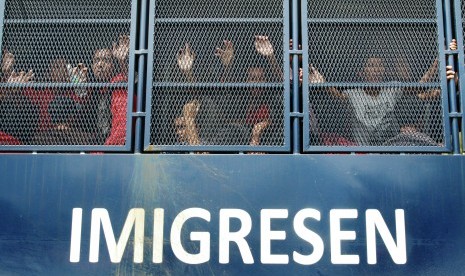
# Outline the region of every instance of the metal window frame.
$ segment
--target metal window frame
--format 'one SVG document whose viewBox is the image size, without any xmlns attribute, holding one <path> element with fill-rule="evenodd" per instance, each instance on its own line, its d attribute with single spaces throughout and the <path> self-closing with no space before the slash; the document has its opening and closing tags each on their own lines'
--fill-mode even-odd
<svg viewBox="0 0 465 276">
<path fill-rule="evenodd" d="M 144 152 L 196 152 L 200 151 L 217 152 L 249 152 L 253 151 L 268 152 L 290 152 L 290 79 L 289 43 L 290 35 L 289 31 L 290 23 L 289 0 L 283 0 L 283 43 L 284 47 L 283 64 L 284 81 L 280 87 L 283 87 L 284 105 L 284 129 L 283 127 L 284 140 L 282 146 L 267 146 L 263 145 L 259 146 L 237 145 L 201 145 L 197 146 L 185 145 L 154 145 L 150 144 L 152 119 L 152 105 L 151 107 L 153 88 L 153 83 L 154 31 L 156 1 L 150 1 L 148 42 L 148 62 L 146 86 L 146 116 L 144 132 Z M 239 83 L 222 84 L 218 83 L 200 83 L 189 85 L 189 87 L 193 86 L 232 87 L 236 88 L 247 87 L 247 84 Z M 236 22 L 229 19 L 215 19 L 215 22 Z M 186 19 L 186 23 L 192 21 L 191 19 Z M 245 21 L 238 18 L 238 22 Z M 268 19 L 264 19 L 263 22 L 268 22 Z M 207 19 L 203 21 L 212 21 Z M 194 21 L 199 23 L 199 20 Z M 256 21 L 246 20 L 252 22 Z"/>
<path fill-rule="evenodd" d="M 462 19 L 462 12 L 462 0 L 453 0 L 454 19 L 456 33 L 457 47 L 457 51 L 449 51 L 449 54 L 454 54 L 458 56 L 457 66 L 458 68 L 457 74 L 459 82 L 459 89 L 460 93 L 459 98 L 460 111 L 455 114 L 456 118 L 461 119 L 461 128 L 460 130 L 462 134 L 461 140 L 462 146 L 465 145 L 465 139 L 464 135 L 465 127 L 465 118 L 463 115 L 465 108 L 465 97 L 464 93 L 465 85 L 465 64 L 464 35 L 463 23 L 465 20 L 465 15 Z M 463 152 L 463 147 L 460 151 Z"/>
<path fill-rule="evenodd" d="M 445 50 L 443 7 L 442 0 L 436 0 L 436 22 L 438 42 L 439 65 L 440 83 L 442 102 L 442 109 L 444 137 L 444 146 L 417 146 L 413 147 L 409 146 L 315 146 L 311 145 L 310 134 L 310 114 L 309 95 L 310 85 L 308 81 L 309 71 L 308 67 L 309 63 L 308 48 L 308 24 L 310 20 L 308 17 L 308 4 L 307 0 L 302 0 L 301 13 L 302 34 L 303 62 L 303 79 L 302 86 L 303 112 L 304 116 L 303 123 L 303 152 L 306 153 L 330 152 L 341 153 L 353 152 L 394 153 L 406 152 L 413 153 L 430 152 L 434 153 L 449 152 L 452 150 L 451 139 L 451 134 L 449 120 L 449 108 L 448 97 L 449 91 L 448 84 L 445 77 L 445 59 L 446 55 Z M 375 20 L 351 19 L 349 22 L 370 23 Z M 333 21 L 337 23 L 346 23 L 348 20 L 334 19 Z M 426 20 L 416 20 L 406 19 L 405 22 L 423 22 Z M 404 20 L 390 20 L 391 23 L 404 22 Z M 354 85 L 354 83 L 341 83 L 347 85 Z M 380 21 L 386 21 L 385 19 Z"/>
<path fill-rule="evenodd" d="M 133 142 L 132 129 L 134 86 L 136 74 L 135 71 L 135 53 L 136 37 L 138 33 L 137 18 L 138 20 L 138 8 L 139 10 L 138 0 L 131 0 L 131 19 L 119 19 L 115 20 L 109 19 L 81 19 L 37 20 L 5 20 L 5 0 L 0 0 L 0 18 L 1 22 L 0 31 L 0 43 L 3 43 L 3 32 L 5 21 L 15 23 L 34 24 L 43 22 L 72 23 L 103 23 L 114 22 L 118 23 L 123 22 L 130 22 L 130 41 L 129 60 L 128 83 L 113 84 L 105 83 L 89 83 L 78 85 L 84 87 L 127 87 L 128 92 L 126 122 L 126 141 L 125 145 L 114 145 L 110 146 L 100 145 L 13 145 L 0 145 L 0 151 L 7 152 L 12 151 L 16 152 L 20 151 L 31 152 L 87 152 L 99 151 L 110 152 L 131 152 Z M 35 83 L 33 84 L 19 84 L 20 87 L 71 87 L 76 87 L 76 84 L 62 83 Z M 2 55 L 3 47 L 0 47 L 0 58 Z"/>
</svg>

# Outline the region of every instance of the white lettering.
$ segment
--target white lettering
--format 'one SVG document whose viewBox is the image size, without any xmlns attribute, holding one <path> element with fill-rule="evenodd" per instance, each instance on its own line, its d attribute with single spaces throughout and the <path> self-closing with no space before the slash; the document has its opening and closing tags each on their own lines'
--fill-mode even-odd
<svg viewBox="0 0 465 276">
<path fill-rule="evenodd" d="M 164 221 L 164 209 L 156 208 L 155 210 L 154 208 L 153 240 L 153 254 L 152 259 L 153 263 L 162 263 L 163 261 L 163 253 Z"/>
<path fill-rule="evenodd" d="M 183 247 L 181 243 L 181 231 L 184 224 L 187 220 L 194 217 L 201 218 L 206 221 L 210 222 L 211 217 L 210 212 L 204 209 L 198 208 L 190 208 L 185 210 L 184 210 L 177 215 L 173 222 L 170 235 L 172 249 L 177 258 L 183 262 L 189 264 L 199 264 L 204 263 L 209 261 L 210 257 L 210 234 L 207 232 L 192 232 L 190 235 L 190 239 L 193 241 L 200 241 L 200 250 L 198 254 L 191 254 L 186 251 Z"/>
<path fill-rule="evenodd" d="M 70 262 L 79 262 L 80 260 L 81 237 L 82 225 L 82 208 L 74 208 L 72 212 L 72 225 L 71 234 L 70 255 Z"/>
<path fill-rule="evenodd" d="M 271 231 L 271 218 L 279 218 L 284 219 L 288 217 L 288 210 L 284 209 L 262 209 L 261 212 L 261 262 L 264 264 L 289 264 L 289 256 L 282 254 L 271 254 L 271 240 L 286 240 L 286 231 Z"/>
<path fill-rule="evenodd" d="M 229 260 L 230 242 L 236 243 L 239 249 L 241 255 L 245 264 L 253 264 L 254 262 L 252 254 L 249 246 L 245 238 L 250 232 L 252 228 L 252 221 L 250 215 L 246 211 L 239 209 L 221 209 L 219 216 L 219 262 L 223 264 L 228 264 Z M 241 222 L 241 228 L 236 232 L 230 232 L 230 218 L 238 218 Z"/>
<path fill-rule="evenodd" d="M 89 261 L 92 262 L 98 262 L 99 256 L 100 232 L 100 221 L 101 223 L 104 235 L 106 241 L 111 262 L 115 263 L 119 263 L 121 260 L 133 226 L 134 224 L 134 263 L 143 263 L 144 226 L 145 213 L 144 209 L 138 208 L 130 209 L 118 242 L 116 241 L 107 210 L 102 208 L 96 208 L 92 210 Z"/>
<path fill-rule="evenodd" d="M 324 251 L 324 244 L 322 239 L 319 235 L 312 231 L 306 228 L 304 223 L 306 218 L 312 218 L 318 221 L 322 220 L 321 219 L 321 215 L 319 211 L 314 209 L 302 209 L 295 215 L 293 224 L 294 230 L 299 237 L 309 243 L 313 246 L 313 252 L 309 255 L 303 255 L 295 251 L 293 253 L 293 257 L 294 261 L 300 264 L 305 265 L 311 265 L 316 263 L 322 258 Z"/>
<path fill-rule="evenodd" d="M 379 211 L 374 209 L 366 210 L 366 224 L 367 246 L 367 260 L 368 264 L 377 264 L 376 241 L 376 229 L 377 229 L 389 252 L 395 264 L 406 264 L 407 260 L 406 251 L 406 242 L 405 223 L 404 210 L 401 209 L 395 210 L 396 231 L 397 245 Z"/>
<path fill-rule="evenodd" d="M 341 231 L 341 219 L 355 219 L 358 217 L 358 213 L 356 209 L 332 209 L 330 212 L 330 229 L 331 251 L 331 262 L 334 264 L 359 264 L 359 255 L 342 255 L 341 250 L 341 240 L 356 240 L 356 231 Z"/>
</svg>

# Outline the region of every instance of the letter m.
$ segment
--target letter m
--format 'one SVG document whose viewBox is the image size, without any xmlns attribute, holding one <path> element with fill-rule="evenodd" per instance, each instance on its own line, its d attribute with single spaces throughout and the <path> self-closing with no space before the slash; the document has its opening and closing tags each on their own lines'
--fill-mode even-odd
<svg viewBox="0 0 465 276">
<path fill-rule="evenodd" d="M 115 263 L 119 263 L 121 260 L 131 232 L 134 224 L 134 263 L 143 263 L 144 228 L 144 224 L 145 214 L 144 209 L 138 208 L 131 209 L 129 212 L 123 228 L 122 232 L 118 241 L 116 241 L 112 226 L 110 220 L 109 215 L 107 210 L 102 208 L 96 208 L 92 210 L 90 242 L 89 262 L 98 263 L 99 256 L 100 234 L 100 225 L 102 225 L 104 236 L 106 241 L 111 262 Z"/>
</svg>

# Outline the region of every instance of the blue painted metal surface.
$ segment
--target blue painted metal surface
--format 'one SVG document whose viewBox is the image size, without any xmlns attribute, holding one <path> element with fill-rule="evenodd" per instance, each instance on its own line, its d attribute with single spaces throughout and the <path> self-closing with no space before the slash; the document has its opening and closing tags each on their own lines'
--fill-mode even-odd
<svg viewBox="0 0 465 276">
<path fill-rule="evenodd" d="M 211 155 L 0 155 L 0 162 L 0 275 L 101 275 L 135 273 L 185 275 L 189 274 L 258 275 L 302 275 L 461 275 L 465 262 L 464 210 L 465 158 L 460 156 L 305 155 L 228 156 Z M 122 261 L 116 265 L 110 262 L 104 239 L 100 239 L 100 257 L 98 263 L 89 263 L 89 238 L 91 213 L 94 208 L 104 208 L 108 211 L 115 235 L 118 239 L 130 208 L 145 208 L 145 222 L 144 263 L 133 264 L 132 242 L 128 243 Z M 367 264 L 365 213 L 367 209 L 378 209 L 395 238 L 394 211 L 402 208 L 405 214 L 407 264 L 399 265 L 394 263 L 379 236 L 377 245 L 378 263 L 374 265 Z M 219 210 L 234 207 L 246 211 L 252 219 L 252 230 L 246 238 L 254 259 L 254 264 L 244 264 L 236 245 L 230 244 L 230 264 L 219 264 L 218 239 Z M 183 210 L 194 207 L 206 209 L 211 215 L 210 223 L 194 217 L 187 221 L 182 232 L 182 245 L 191 253 L 198 253 L 200 243 L 189 241 L 190 231 L 205 231 L 211 234 L 210 261 L 199 265 L 188 265 L 178 260 L 171 249 L 170 230 L 174 218 Z M 361 260 L 359 265 L 333 265 L 331 261 L 329 213 L 335 209 L 357 209 L 359 218 L 342 220 L 341 229 L 356 231 L 356 241 L 342 241 L 342 254 L 358 254 Z M 272 230 L 286 231 L 286 241 L 271 241 L 272 254 L 289 254 L 289 265 L 261 264 L 260 252 L 260 213 L 261 209 L 288 209 L 289 218 L 272 220 Z M 321 221 L 308 220 L 305 225 L 320 236 L 324 243 L 324 254 L 316 264 L 307 266 L 296 264 L 292 257 L 293 250 L 307 255 L 313 251 L 311 245 L 298 237 L 294 231 L 292 219 L 303 208 L 313 208 L 321 212 Z M 152 264 L 153 208 L 163 208 L 165 212 L 163 264 Z M 83 208 L 82 242 L 79 263 L 70 263 L 70 245 L 72 214 L 73 208 Z M 240 226 L 233 219 L 231 230 L 236 231 Z"/>
</svg>

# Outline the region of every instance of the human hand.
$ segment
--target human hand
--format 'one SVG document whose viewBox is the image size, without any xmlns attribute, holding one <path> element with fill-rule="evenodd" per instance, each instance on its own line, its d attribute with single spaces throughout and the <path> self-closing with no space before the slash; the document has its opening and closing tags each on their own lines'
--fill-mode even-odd
<svg viewBox="0 0 465 276">
<path fill-rule="evenodd" d="M 441 90 L 442 89 L 432 89 L 426 93 L 420 93 L 416 95 L 422 100 L 427 100 L 436 98 L 440 97 L 442 93 Z"/>
<path fill-rule="evenodd" d="M 221 61 L 224 66 L 229 66 L 231 63 L 233 59 L 234 55 L 234 49 L 233 44 L 232 42 L 228 40 L 224 40 L 223 42 L 223 46 L 220 48 L 216 48 L 215 52 L 215 56 L 219 57 Z"/>
<path fill-rule="evenodd" d="M 15 58 L 13 54 L 7 50 L 5 50 L 3 54 L 2 65 L 2 72 L 4 75 L 8 75 L 13 72 L 13 67 L 15 63 Z"/>
<path fill-rule="evenodd" d="M 449 80 L 454 79 L 456 74 L 454 70 L 453 70 L 451 65 L 447 65 L 449 66 L 446 66 L 446 79 Z"/>
<path fill-rule="evenodd" d="M 457 43 L 456 39 L 452 39 L 452 40 L 449 45 L 449 49 L 452 50 L 457 50 Z"/>
<path fill-rule="evenodd" d="M 31 70 L 27 73 L 23 71 L 22 71 L 19 73 L 18 73 L 14 71 L 12 72 L 7 81 L 9 83 L 27 83 L 31 82 L 34 77 L 34 74 L 32 70 Z"/>
<path fill-rule="evenodd" d="M 309 76 L 309 82 L 312 83 L 324 83 L 325 81 L 325 80 L 322 74 L 312 65 L 310 65 Z M 300 73 L 299 76 L 300 78 Z"/>
<path fill-rule="evenodd" d="M 117 43 L 113 43 L 112 54 L 115 59 L 121 64 L 126 62 L 129 55 L 130 42 L 130 38 L 129 35 L 120 35 Z"/>
<path fill-rule="evenodd" d="M 69 68 L 68 67 L 68 71 L 70 78 L 71 83 L 86 83 L 87 81 L 88 68 L 82 63 L 78 63 L 77 67 Z"/>
<path fill-rule="evenodd" d="M 186 43 L 184 48 L 181 48 L 178 53 L 177 58 L 178 68 L 179 66 L 180 70 L 186 73 L 192 70 L 192 68 L 195 58 L 195 54 L 191 49 L 188 43 Z"/>
<path fill-rule="evenodd" d="M 274 49 L 270 41 L 269 40 L 268 36 L 255 36 L 255 41 L 254 43 L 256 51 L 261 55 L 265 57 L 270 57 L 274 55 Z"/>
</svg>

